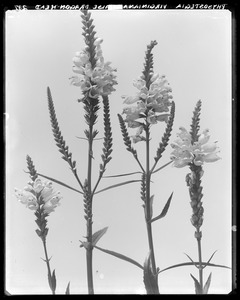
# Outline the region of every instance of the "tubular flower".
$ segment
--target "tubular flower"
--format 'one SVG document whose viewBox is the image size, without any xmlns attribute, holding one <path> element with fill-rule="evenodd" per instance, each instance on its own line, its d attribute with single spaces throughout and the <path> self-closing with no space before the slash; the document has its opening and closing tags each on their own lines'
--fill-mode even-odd
<svg viewBox="0 0 240 300">
<path fill-rule="evenodd" d="M 62 197 L 61 198 L 60 193 L 53 190 L 52 183 L 49 181 L 43 181 L 42 183 L 41 179 L 38 178 L 34 181 L 29 182 L 27 186 L 22 190 L 15 188 L 15 194 L 18 200 L 28 208 L 37 211 L 40 207 L 43 212 L 46 215 L 54 211 L 56 207 L 60 205 L 59 201 Z"/>
<path fill-rule="evenodd" d="M 157 122 L 167 122 L 169 114 L 167 113 L 171 104 L 170 99 L 172 99 L 172 95 L 169 95 L 172 91 L 164 75 L 160 76 L 157 74 L 151 74 L 151 83 L 148 89 L 145 82 L 143 74 L 139 79 L 135 80 L 133 84 L 138 90 L 137 94 L 134 97 L 130 96 L 121 96 L 124 100 L 124 104 L 130 105 L 136 103 L 136 105 L 132 106 L 128 106 L 123 109 L 123 112 L 126 116 L 125 120 L 130 128 L 141 127 L 143 126 L 143 123 L 139 122 L 143 117 L 145 119 L 147 124 L 157 124 Z M 138 141 L 145 140 L 140 135 L 136 135 L 132 140 L 136 142 Z"/>
<path fill-rule="evenodd" d="M 76 52 L 75 56 L 73 59 L 74 66 L 73 67 L 73 72 L 77 74 L 77 75 L 70 77 L 72 85 L 79 86 L 84 94 L 88 93 L 91 98 L 98 98 L 100 95 L 105 96 L 116 90 L 112 87 L 117 84 L 116 77 L 117 76 L 113 73 L 117 71 L 110 66 L 111 62 L 104 62 L 104 60 L 101 47 L 102 39 L 99 38 L 94 41 L 96 65 L 93 69 L 90 60 L 90 56 L 88 52 L 88 46 L 81 52 Z"/>
<path fill-rule="evenodd" d="M 201 166 L 205 162 L 214 162 L 220 159 L 220 158 L 217 154 L 219 151 L 217 146 L 217 142 L 212 143 L 208 143 L 210 137 L 208 129 L 204 130 L 202 134 L 199 136 L 198 141 L 192 143 L 190 134 L 184 127 L 180 127 L 180 133 L 177 134 L 178 138 L 171 146 L 174 150 L 173 150 L 171 159 L 173 160 L 173 166 L 179 168 L 183 167 L 187 165 L 193 164 L 196 166 Z"/>
</svg>

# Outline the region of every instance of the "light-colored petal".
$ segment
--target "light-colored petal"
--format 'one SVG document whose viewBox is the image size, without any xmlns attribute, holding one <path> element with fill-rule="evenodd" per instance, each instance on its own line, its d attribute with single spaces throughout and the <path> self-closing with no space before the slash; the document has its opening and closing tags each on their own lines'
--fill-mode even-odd
<svg viewBox="0 0 240 300">
<path fill-rule="evenodd" d="M 175 167 L 180 168 L 187 166 L 191 161 L 190 159 L 177 159 L 173 157 L 171 158 L 173 161 L 173 165 L 171 166 Z"/>
<path fill-rule="evenodd" d="M 123 95 L 122 98 L 124 101 L 123 103 L 126 104 L 132 104 L 138 101 L 140 99 L 137 97 L 135 97 Z"/>
<path fill-rule="evenodd" d="M 95 46 L 100 45 L 103 41 L 103 39 L 101 38 L 97 38 L 94 42 L 94 44 Z"/>
<path fill-rule="evenodd" d="M 207 144 L 202 145 L 201 149 L 205 152 L 210 153 L 210 152 L 214 152 L 217 148 L 217 146 L 216 141 L 215 143 Z"/>
<path fill-rule="evenodd" d="M 73 66 L 72 69 L 74 73 L 77 73 L 83 75 L 85 74 L 84 68 L 80 66 Z"/>
<path fill-rule="evenodd" d="M 209 132 L 209 130 L 207 129 L 205 130 L 204 130 L 202 134 L 200 136 L 198 140 L 198 144 L 199 143 L 202 145 L 207 143 L 210 137 Z"/>
<path fill-rule="evenodd" d="M 168 120 L 169 114 L 162 114 L 157 116 L 156 117 L 157 121 L 163 122 L 167 122 Z"/>
<path fill-rule="evenodd" d="M 136 80 L 134 80 L 133 85 L 135 87 L 140 90 L 146 86 L 146 84 L 145 80 L 144 80 L 140 78 Z"/>
<path fill-rule="evenodd" d="M 133 143 L 137 143 L 141 141 L 145 141 L 146 140 L 145 137 L 137 135 L 133 136 L 132 135 L 132 139 Z"/>
<path fill-rule="evenodd" d="M 220 159 L 222 159 L 216 154 L 218 153 L 210 153 L 206 155 L 205 155 L 203 159 L 204 159 L 205 162 L 214 162 Z"/>
</svg>

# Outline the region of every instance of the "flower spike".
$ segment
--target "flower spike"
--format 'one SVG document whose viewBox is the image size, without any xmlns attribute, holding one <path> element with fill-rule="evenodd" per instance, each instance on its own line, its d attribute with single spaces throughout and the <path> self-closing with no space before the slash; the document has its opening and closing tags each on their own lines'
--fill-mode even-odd
<svg viewBox="0 0 240 300">
<path fill-rule="evenodd" d="M 173 125 L 175 113 L 175 103 L 176 102 L 172 101 L 170 114 L 164 134 L 162 138 L 162 140 L 159 145 L 159 147 L 156 154 L 155 161 L 157 163 L 161 157 L 168 144 L 168 142 L 170 138 Z"/>
<path fill-rule="evenodd" d="M 69 165 L 81 188 L 83 188 L 82 184 L 79 178 L 78 177 L 76 167 L 76 161 L 72 160 L 72 154 L 73 153 L 69 152 L 69 148 L 66 144 L 59 127 L 57 118 L 51 93 L 49 86 L 47 89 L 48 105 L 53 134 L 56 142 L 57 147 L 59 148 L 59 152 L 63 155 L 62 158 L 63 159 L 68 162 Z"/>
<path fill-rule="evenodd" d="M 135 136 L 132 137 L 134 143 L 141 141 L 145 141 L 145 137 L 141 135 L 143 131 L 148 126 L 156 124 L 159 122 L 167 122 L 169 114 L 167 113 L 171 104 L 170 99 L 173 99 L 171 94 L 172 90 L 169 85 L 164 75 L 154 74 L 153 71 L 153 56 L 151 52 L 153 48 L 157 43 L 156 41 L 152 41 L 147 47 L 145 62 L 143 73 L 133 84 L 138 90 L 137 94 L 133 96 L 122 95 L 125 104 L 130 105 L 137 103 L 132 106 L 128 106 L 123 109 L 123 112 L 126 116 L 125 120 L 130 128 L 138 128 Z"/>
<path fill-rule="evenodd" d="M 83 93 L 84 97 L 77 101 L 82 102 L 91 100 L 96 99 L 100 96 L 106 96 L 111 94 L 111 93 L 116 90 L 112 87 L 117 84 L 116 77 L 113 73 L 117 71 L 110 66 L 111 62 L 105 62 L 104 59 L 101 44 L 103 41 L 103 39 L 95 37 L 96 31 L 94 31 L 93 19 L 91 19 L 91 13 L 87 11 L 83 11 L 82 15 L 83 31 L 83 35 L 85 38 L 86 47 L 80 52 L 76 52 L 73 61 L 74 65 L 73 68 L 73 72 L 77 74 L 71 77 L 71 84 L 80 87 Z"/>
</svg>

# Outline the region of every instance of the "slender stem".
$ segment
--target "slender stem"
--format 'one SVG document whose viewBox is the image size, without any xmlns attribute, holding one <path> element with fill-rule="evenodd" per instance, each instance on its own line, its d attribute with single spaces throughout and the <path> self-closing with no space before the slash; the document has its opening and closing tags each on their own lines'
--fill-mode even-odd
<svg viewBox="0 0 240 300">
<path fill-rule="evenodd" d="M 88 293 L 90 294 L 94 294 L 93 280 L 92 263 L 92 253 L 93 249 L 92 244 L 92 197 L 93 199 L 91 183 L 92 170 L 93 146 L 92 148 L 93 142 L 93 127 L 91 124 L 89 127 L 89 140 L 88 161 L 88 192 L 90 196 L 89 202 L 90 208 L 90 216 L 87 221 L 87 238 L 89 243 L 89 247 L 86 250 L 87 269 L 88 289 Z"/>
<path fill-rule="evenodd" d="M 52 276 L 51 270 L 50 266 L 49 261 L 47 250 L 46 243 L 46 239 L 44 238 L 43 240 L 42 238 L 43 244 L 45 255 L 46 260 L 45 260 L 47 265 L 48 273 L 48 278 L 51 278 Z M 55 295 L 55 291 L 53 290 L 51 286 L 50 287 L 52 291 L 52 294 Z"/>
<path fill-rule="evenodd" d="M 197 240 L 198 249 L 199 265 L 199 279 L 201 290 L 201 294 L 203 291 L 203 272 L 202 257 L 201 242 L 201 237 L 198 237 Z M 199 233 L 199 228 L 197 228 L 197 233 Z"/>
<path fill-rule="evenodd" d="M 150 257 L 151 255 L 151 259 L 152 267 L 154 275 L 156 275 L 157 274 L 156 267 L 154 251 L 151 222 L 149 222 L 151 218 L 151 212 L 150 193 L 150 185 L 151 177 L 149 159 L 150 154 L 149 151 L 150 146 L 149 143 L 149 136 L 150 138 L 149 126 L 146 126 L 146 220 L 148 239 L 149 245 L 149 249 L 151 252 Z"/>
</svg>

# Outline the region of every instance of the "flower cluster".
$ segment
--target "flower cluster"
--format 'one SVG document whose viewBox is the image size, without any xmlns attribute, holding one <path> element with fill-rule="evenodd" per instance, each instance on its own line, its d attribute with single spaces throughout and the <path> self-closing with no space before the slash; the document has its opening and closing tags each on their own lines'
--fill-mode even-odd
<svg viewBox="0 0 240 300">
<path fill-rule="evenodd" d="M 160 76 L 157 74 L 151 74 L 151 83 L 148 89 L 143 75 L 138 79 L 134 81 L 133 85 L 139 90 L 134 97 L 130 96 L 121 96 L 124 100 L 124 104 L 130 105 L 136 102 L 136 105 L 132 106 L 124 107 L 123 112 L 126 116 L 125 120 L 130 128 L 138 128 L 136 135 L 132 137 L 134 143 L 145 139 L 141 134 L 143 130 L 144 126 L 142 122 L 140 122 L 141 118 L 145 119 L 147 124 L 155 124 L 163 121 L 167 122 L 169 114 L 165 113 L 169 111 L 169 107 L 171 104 L 170 99 L 172 99 L 172 95 L 169 95 L 172 91 L 164 75 Z"/>
<path fill-rule="evenodd" d="M 115 72 L 117 71 L 110 66 L 111 62 L 104 62 L 101 46 L 103 39 L 97 38 L 94 42 L 95 50 L 95 54 L 96 64 L 93 69 L 93 67 L 90 61 L 90 55 L 88 51 L 88 46 L 81 52 L 76 52 L 75 56 L 73 59 L 74 64 L 73 68 L 73 72 L 79 75 L 71 77 L 71 84 L 75 85 L 80 87 L 84 94 L 88 94 L 89 97 L 94 98 L 98 98 L 100 95 L 105 96 L 116 90 L 112 87 L 117 84 Z"/>
<path fill-rule="evenodd" d="M 220 159 L 220 158 L 217 154 L 219 151 L 217 146 L 217 142 L 212 143 L 208 143 L 210 137 L 208 129 L 204 130 L 196 142 L 192 143 L 191 134 L 184 128 L 180 126 L 180 133 L 178 133 L 178 139 L 170 146 L 175 150 L 173 150 L 171 159 L 173 160 L 173 166 L 180 168 L 190 164 L 194 164 L 196 166 L 201 166 L 205 162 L 214 162 Z"/>
<path fill-rule="evenodd" d="M 34 181 L 29 182 L 27 186 L 22 190 L 15 188 L 15 194 L 18 200 L 28 208 L 37 211 L 40 207 L 41 205 L 41 208 L 44 214 L 47 215 L 54 211 L 56 207 L 60 205 L 59 201 L 62 197 L 60 196 L 60 192 L 53 191 L 52 182 L 48 181 L 43 181 L 42 183 L 41 179 L 38 178 Z"/>
</svg>

